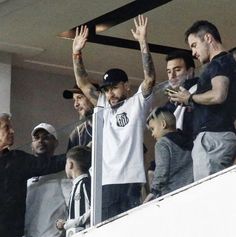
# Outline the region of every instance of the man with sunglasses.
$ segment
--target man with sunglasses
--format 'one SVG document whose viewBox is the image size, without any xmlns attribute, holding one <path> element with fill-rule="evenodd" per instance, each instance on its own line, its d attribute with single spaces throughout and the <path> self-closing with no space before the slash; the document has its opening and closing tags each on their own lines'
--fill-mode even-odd
<svg viewBox="0 0 236 237">
<path fill-rule="evenodd" d="M 131 208 L 129 195 L 127 194 L 130 186 L 135 183 L 146 183 L 143 156 L 143 132 L 145 125 L 145 121 L 146 115 L 151 106 L 152 90 L 155 83 L 155 71 L 151 56 L 146 39 L 147 29 L 147 20 L 144 16 L 140 15 L 137 20 L 134 20 L 136 30 L 131 30 L 134 37 L 140 45 L 143 63 L 144 75 L 144 79 L 137 93 L 133 96 L 129 97 L 130 88 L 128 82 L 128 76 L 123 70 L 116 68 L 110 69 L 104 74 L 101 88 L 103 92 L 99 94 L 91 83 L 89 79 L 82 60 L 82 51 L 88 38 L 88 29 L 85 25 L 80 28 L 80 33 L 77 28 L 76 36 L 73 43 L 73 59 L 74 71 L 77 83 L 79 87 L 90 101 L 95 105 L 104 107 L 103 118 L 104 122 L 103 127 L 103 166 L 102 183 L 103 187 L 102 192 L 102 220 L 112 217 Z"/>
</svg>

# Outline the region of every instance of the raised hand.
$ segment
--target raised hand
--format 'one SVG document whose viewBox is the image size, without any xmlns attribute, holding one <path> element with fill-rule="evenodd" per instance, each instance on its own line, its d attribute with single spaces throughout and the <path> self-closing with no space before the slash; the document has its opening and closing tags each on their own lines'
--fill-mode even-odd
<svg viewBox="0 0 236 237">
<path fill-rule="evenodd" d="M 76 30 L 76 34 L 73 42 L 73 54 L 77 54 L 81 52 L 79 51 L 82 50 L 85 46 L 87 39 L 89 30 L 86 25 L 80 27 L 80 32 L 77 26 Z"/>
<path fill-rule="evenodd" d="M 138 20 L 134 19 L 135 28 L 136 28 L 135 30 L 131 29 L 131 31 L 133 35 L 134 38 L 138 41 L 142 41 L 146 40 L 147 32 L 147 28 L 148 18 L 143 16 L 144 15 L 138 15 Z"/>
</svg>

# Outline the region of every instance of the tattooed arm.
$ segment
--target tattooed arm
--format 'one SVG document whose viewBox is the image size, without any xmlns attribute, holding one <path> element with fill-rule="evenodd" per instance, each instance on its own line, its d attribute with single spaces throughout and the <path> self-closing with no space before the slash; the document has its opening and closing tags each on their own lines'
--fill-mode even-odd
<svg viewBox="0 0 236 237">
<path fill-rule="evenodd" d="M 93 86 L 89 80 L 88 75 L 85 69 L 82 57 L 82 50 L 85 46 L 87 40 L 88 34 L 88 30 L 87 26 L 81 26 L 80 31 L 80 33 L 77 27 L 76 32 L 76 34 L 73 43 L 73 65 L 76 82 L 78 86 L 83 92 L 88 99 L 89 99 L 92 104 L 96 106 L 99 94 L 99 93 L 95 87 Z"/>
<path fill-rule="evenodd" d="M 134 19 L 135 29 L 136 27 L 135 32 L 132 28 L 131 31 L 132 33 L 134 38 L 139 41 L 142 57 L 143 66 L 144 74 L 144 80 L 142 83 L 142 93 L 144 97 L 146 97 L 150 95 L 155 84 L 155 78 L 156 78 L 154 65 L 152 59 L 146 38 L 147 32 L 147 25 L 148 19 L 142 15 L 138 15 L 138 20 Z"/>
</svg>

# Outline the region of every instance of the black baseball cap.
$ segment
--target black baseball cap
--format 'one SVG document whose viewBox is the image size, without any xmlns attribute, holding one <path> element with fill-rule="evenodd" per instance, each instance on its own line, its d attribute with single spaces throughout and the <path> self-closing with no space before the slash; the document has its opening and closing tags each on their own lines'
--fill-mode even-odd
<svg viewBox="0 0 236 237">
<path fill-rule="evenodd" d="M 83 94 L 82 90 L 76 85 L 78 84 L 75 84 L 72 89 L 68 89 L 63 91 L 63 97 L 66 99 L 72 99 L 73 97 L 73 95 L 74 93 L 79 94 Z"/>
<path fill-rule="evenodd" d="M 108 70 L 104 75 L 103 77 L 103 81 L 100 87 L 101 89 L 108 86 L 112 86 L 118 84 L 120 82 L 126 82 L 128 81 L 128 77 L 126 73 L 122 70 L 117 68 L 115 68 Z"/>
<path fill-rule="evenodd" d="M 73 98 L 73 94 L 80 94 L 84 95 L 83 91 L 76 85 L 78 84 L 75 84 L 72 89 L 68 89 L 63 91 L 63 97 L 66 99 L 71 99 Z M 95 83 L 92 83 L 92 84 L 97 90 L 98 91 L 100 90 L 99 85 Z"/>
</svg>

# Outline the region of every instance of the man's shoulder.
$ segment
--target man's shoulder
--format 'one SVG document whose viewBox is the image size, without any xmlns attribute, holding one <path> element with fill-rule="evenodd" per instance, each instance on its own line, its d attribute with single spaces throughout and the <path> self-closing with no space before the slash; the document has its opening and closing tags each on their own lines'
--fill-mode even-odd
<svg viewBox="0 0 236 237">
<path fill-rule="evenodd" d="M 72 131 L 70 135 L 70 137 L 77 136 L 78 136 L 78 134 L 80 131 L 85 129 L 86 125 L 86 121 L 84 121 L 82 122 L 75 127 Z"/>
<path fill-rule="evenodd" d="M 88 185 L 92 184 L 91 183 L 91 179 L 90 175 L 86 177 L 84 177 L 82 178 L 82 182 Z"/>
<path fill-rule="evenodd" d="M 228 70 L 231 70 L 231 66 L 235 66 L 235 61 L 232 55 L 228 53 L 224 52 L 223 51 L 222 55 L 216 56 L 207 64 L 204 71 L 203 72 L 207 73 L 212 75 L 217 74 L 217 75 L 221 73 L 224 75 L 226 73 L 228 73 Z"/>
</svg>

